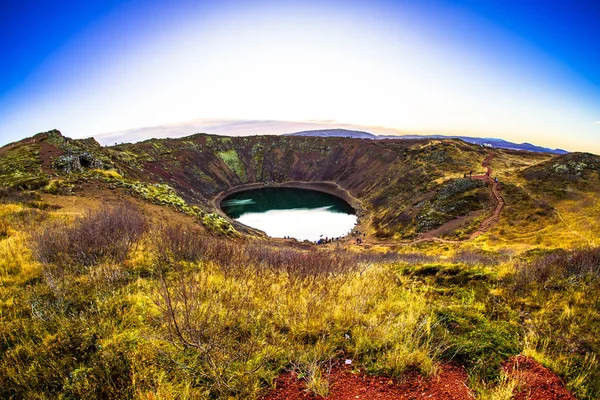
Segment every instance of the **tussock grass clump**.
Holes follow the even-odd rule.
[[[437,323],[444,327],[446,338],[446,345],[442,350],[442,358],[451,359],[466,367],[474,381],[492,385],[500,378],[500,363],[521,351],[520,337],[521,331],[518,325],[512,321],[517,317],[509,307],[502,303],[493,289],[499,283],[496,269],[492,266],[485,266],[476,261],[471,265],[460,263],[455,264],[438,260],[438,262],[402,267],[400,272],[412,280],[424,291],[429,293],[428,300],[435,313]],[[472,260],[471,253],[460,253],[458,259],[466,261]]]
[[[505,372],[502,372],[498,380],[492,384],[473,380],[471,383],[474,394],[475,392],[477,400],[513,400],[518,392],[523,383],[517,378],[508,376]]]
[[[124,261],[128,254],[146,231],[148,226],[144,217],[138,209],[131,205],[122,205],[115,207],[103,207],[97,211],[88,211],[82,217],[78,218],[71,224],[64,222],[57,222],[33,234],[31,244],[36,259],[46,266],[51,265],[75,267],[79,266],[88,267],[104,261],[120,262]]]
[[[23,197],[19,196],[13,197],[12,196],[8,199],[4,197],[5,203],[0,196],[0,241],[20,232],[33,229],[40,223],[47,219],[48,213],[45,209],[31,208],[39,202],[30,202],[28,196]],[[8,262],[9,260],[4,260]]]

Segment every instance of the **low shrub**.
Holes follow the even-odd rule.
[[[87,267],[105,261],[122,262],[130,251],[137,243],[146,231],[148,226],[145,218],[138,209],[130,204],[125,204],[114,208],[103,207],[97,211],[89,211],[72,223],[58,222],[37,232],[32,235],[31,246],[36,259],[46,265],[53,264],[72,267],[79,266]]]
[[[516,270],[513,276],[513,284],[516,289],[523,289],[534,283],[542,285],[548,290],[554,286],[561,289],[564,284],[570,284],[585,278],[589,277],[596,280],[600,277],[600,248],[589,248],[571,251],[559,250],[548,254],[531,262],[523,261],[516,265]]]
[[[482,250],[476,249],[474,250],[461,250],[457,252],[451,257],[450,261],[453,263],[458,263],[470,266],[481,265],[486,265],[490,266],[494,265],[498,265],[502,262],[507,261],[508,256]]]
[[[212,239],[205,239],[205,250],[206,259],[216,261],[225,272],[233,272],[242,265],[258,267],[258,270],[263,269],[271,271],[284,272],[295,277],[303,278],[308,276],[333,275],[349,272],[358,269],[359,255],[344,251],[332,251],[304,250],[275,246],[262,242],[243,242],[234,240]]]
[[[11,188],[0,189],[0,204],[17,203],[24,203],[33,201],[37,200],[37,195],[33,192],[24,191]]]
[[[180,225],[173,226],[169,225],[167,226],[160,226],[157,230],[153,241],[155,245],[155,258],[163,265],[167,264],[173,261],[197,261],[201,259],[206,250],[206,244],[202,243],[200,231],[195,230],[190,230]]]

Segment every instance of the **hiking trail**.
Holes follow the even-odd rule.
[[[480,235],[485,233],[495,226],[498,222],[501,214],[506,204],[500,193],[499,183],[491,177],[493,171],[490,165],[491,161],[494,157],[492,153],[488,153],[481,165],[486,169],[484,174],[471,176],[471,179],[481,180],[491,185],[491,192],[496,202],[491,214],[482,221],[479,226],[474,232],[470,234],[468,238],[455,240],[445,239],[438,236],[427,236],[427,233],[422,234],[419,238],[408,242],[398,243],[403,246],[410,246],[421,243],[434,241],[441,243],[459,243],[474,239]],[[387,240],[374,240],[369,244],[392,244]]]

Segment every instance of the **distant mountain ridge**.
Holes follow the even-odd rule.
[[[373,140],[398,139],[459,139],[469,143],[483,146],[523,151],[557,154],[561,155],[570,153],[562,149],[555,149],[534,145],[530,143],[516,143],[497,138],[480,138],[464,136],[434,135],[377,135],[364,131],[341,129],[323,129],[321,130],[312,130],[283,134],[283,136],[331,137],[336,137],[357,138]]]
[[[388,138],[386,137],[380,137],[371,133],[363,131],[343,129],[323,129],[319,130],[313,130],[303,131],[292,133],[283,134],[283,136],[297,136],[320,137],[337,137],[354,138],[369,139],[373,139]]]

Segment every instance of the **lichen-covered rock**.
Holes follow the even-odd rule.
[[[446,183],[439,189],[437,197],[438,200],[444,200],[456,195],[478,188],[485,186],[485,183],[479,180],[473,179],[467,179],[462,178],[458,179],[452,180]]]
[[[63,173],[68,174],[76,172],[81,172],[82,170],[80,162],[79,157],[72,155],[64,155],[57,158],[54,162],[54,168],[58,170]]]
[[[449,157],[447,153],[444,149],[438,149],[436,150],[424,157],[426,161],[436,164],[441,164],[445,162],[449,159]]]
[[[600,157],[586,153],[571,153],[537,165],[528,168],[523,171],[523,176],[530,181],[539,181],[543,183],[545,181],[558,179],[562,181],[567,181],[576,182],[581,180],[581,178],[586,179],[591,172],[596,171],[600,171]]]
[[[93,156],[92,154],[86,152],[79,155],[79,160],[80,164],[83,168],[96,169],[102,169],[103,167],[103,162],[99,159]]]
[[[103,169],[103,162],[89,153],[85,152],[78,154],[68,154],[58,157],[54,162],[54,168],[66,174],[75,173],[79,173],[86,169]]]
[[[418,215],[416,219],[417,225],[417,230],[420,232],[425,232],[438,227],[448,221],[448,216],[444,214],[434,210],[429,210],[428,212]]]

